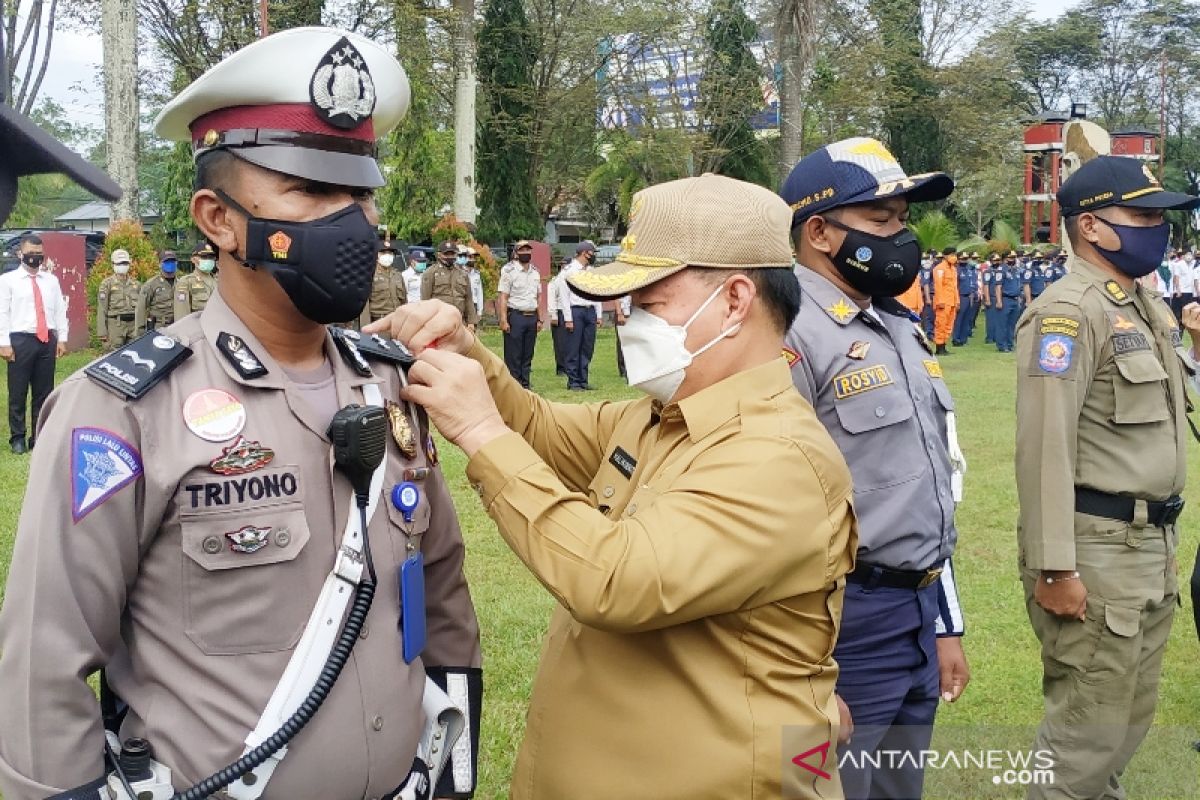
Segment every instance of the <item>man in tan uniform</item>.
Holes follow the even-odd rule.
[[[129,274],[132,259],[125,249],[116,249],[110,255],[114,274],[105,278],[97,289],[96,334],[106,349],[111,350],[122,347],[134,337],[135,317],[140,291],[140,285],[136,278]]]
[[[359,320],[359,326],[381,319],[407,301],[407,293],[405,281],[403,277],[404,262],[396,263],[397,251],[385,233],[378,256],[369,300]]]
[[[1045,713],[1034,747],[1053,754],[1054,784],[1030,787],[1031,798],[1124,798],[1118,779],[1153,721],[1163,655],[1179,593],[1176,558],[1185,474],[1186,401],[1180,329],[1165,302],[1135,281],[1158,267],[1171,231],[1162,210],[1195,208],[1200,199],[1163,190],[1150,171],[1134,158],[1102,156],[1085,163],[1057,193],[1074,255],[1068,274],[1045,290],[1020,320],[1017,339],[1018,372],[1016,472],[1020,503],[1019,555],[1029,617],[1042,646]]]
[[[179,320],[192,313],[202,311],[207,304],[217,285],[217,277],[214,273],[217,261],[216,254],[209,244],[205,243],[196,249],[192,257],[193,271],[177,279],[175,283],[174,319]]]
[[[329,320],[356,317],[367,298],[377,245],[370,189],[384,184],[372,152],[406,112],[409,95],[405,73],[389,51],[362,36],[327,28],[302,28],[260,39],[212,68],[165,107],[155,127],[161,138],[191,141],[198,162],[192,220],[220,252],[222,280],[204,311],[136,342],[68,379],[50,401],[31,471],[0,621],[0,788],[5,800],[30,800],[93,781],[105,771],[101,710],[86,678],[103,667],[109,687],[129,706],[119,736],[145,738],[179,791],[235,760],[249,747],[287,666],[320,667],[327,661],[308,630],[349,627],[341,614],[312,616],[317,603],[376,584],[377,590],[344,669],[316,716],[254,780],[238,780],[226,790],[234,797],[353,799],[386,797],[422,771],[417,761],[427,674],[471,712],[470,733],[459,740],[437,796],[470,796],[480,683],[478,629],[462,571],[463,543],[444,479],[415,408],[395,402],[383,465],[374,472],[365,542],[349,478],[333,464],[330,424],[345,406],[398,398],[403,359],[394,343],[356,350],[353,335],[328,330]],[[358,67],[338,87],[342,111],[332,106],[327,83],[335,58]],[[277,147],[241,147],[250,129],[273,131]],[[424,577],[424,598],[406,582],[402,638],[400,571]],[[318,655],[312,664],[297,644],[303,634]],[[313,682],[292,683],[302,698]],[[330,265],[327,252],[349,253]],[[422,651],[417,622],[428,632]]]
[[[621,403],[556,404],[522,388],[497,357],[466,329],[457,310],[436,302],[406,306],[372,329],[389,330],[419,354],[404,395],[423,404],[440,430],[468,455],[467,474],[507,543],[558,601],[542,654],[510,796],[519,800],[841,797],[830,745],[837,735],[836,664],[831,656],[857,539],[848,468],[813,411],[794,389],[782,351],[783,335],[799,308],[799,287],[791,272],[790,209],[767,189],[708,174],[655,186],[634,195],[631,230],[615,263],[571,276],[574,291],[594,299],[632,295],[631,315],[620,330],[630,382],[649,396]]]
[[[467,256],[466,249],[451,241],[445,241],[439,245],[436,262],[430,265],[422,275],[421,300],[438,299],[458,309],[469,329],[473,332],[478,322],[480,310],[476,308],[472,297],[469,275],[467,269]]]
[[[160,274],[148,279],[141,287],[135,315],[135,334],[139,335],[147,331],[168,326],[175,321],[175,285],[177,269],[177,261],[175,253],[171,251],[164,251],[160,257]]]

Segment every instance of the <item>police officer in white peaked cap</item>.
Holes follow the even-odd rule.
[[[378,246],[372,189],[385,183],[374,158],[376,143],[402,119],[410,99],[405,72],[390,52],[364,37],[326,28],[300,28],[261,39],[216,65],[166,106],[157,123],[160,136],[191,142],[197,161],[191,218],[218,255],[222,279],[204,310],[134,341],[69,378],[47,402],[22,512],[0,624],[0,786],[4,799],[117,797],[321,798],[325,799],[471,797],[478,740],[481,681],[478,628],[462,569],[463,541],[424,414],[398,398],[411,357],[397,342],[328,326],[358,316],[370,293]],[[103,669],[99,705],[86,679]]]

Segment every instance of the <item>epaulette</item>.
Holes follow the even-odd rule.
[[[906,306],[894,298],[890,297],[881,297],[879,298],[872,298],[872,305],[878,310],[896,316],[905,318],[915,323],[920,323],[920,317],[913,312]]]
[[[415,358],[409,349],[398,340],[386,338],[378,334],[363,334],[356,330],[334,327],[329,328],[336,341],[347,341],[353,344],[357,351],[370,360],[380,360],[406,368],[414,362]]]
[[[107,355],[85,368],[85,373],[103,387],[128,400],[140,399],[192,354],[193,350],[172,337],[152,330],[122,348]]]

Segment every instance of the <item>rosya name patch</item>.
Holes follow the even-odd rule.
[[[835,395],[836,399],[841,399],[893,383],[893,379],[886,367],[882,364],[865,368],[837,376],[834,380]]]

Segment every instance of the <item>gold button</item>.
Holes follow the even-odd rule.
[[[627,511],[630,515],[637,511],[637,504],[633,503],[628,506]]]
[[[615,492],[614,488],[611,486],[606,486],[603,490],[603,496],[607,498],[611,498]]]
[[[382,716],[376,715],[372,721],[372,726],[373,730],[377,732],[382,730],[384,722]]]
[[[202,548],[206,554],[215,554],[220,553],[223,548],[220,538],[216,536],[207,536],[202,543]]]

